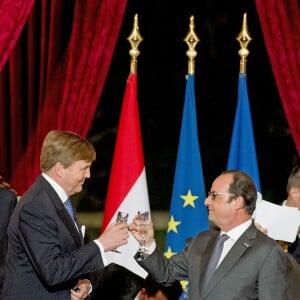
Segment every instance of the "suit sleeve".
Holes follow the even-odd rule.
[[[138,261],[139,264],[147,271],[159,282],[168,282],[176,280],[182,280],[187,278],[188,274],[188,263],[186,258],[187,252],[186,250],[180,253],[173,255],[169,260],[164,256],[160,249],[156,247],[156,248],[152,254],[148,256],[145,260]]]
[[[21,242],[26,253],[29,258],[31,264],[39,275],[48,285],[53,286],[82,276],[103,267],[103,263],[99,249],[94,242],[78,247],[62,221],[55,213],[42,204],[38,205],[24,205],[19,216],[19,233]]]
[[[17,202],[16,194],[12,191],[4,189],[5,188],[0,188],[0,291],[4,277],[4,271],[5,257],[7,249],[7,230],[10,218],[13,212],[15,206]]]

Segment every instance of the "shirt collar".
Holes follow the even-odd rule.
[[[68,196],[62,187],[54,180],[48,175],[44,173],[42,173],[42,175],[53,188],[56,192],[63,203],[68,199]]]
[[[252,223],[252,219],[250,217],[250,219],[243,223],[232,229],[225,233],[232,239],[232,240],[237,241],[244,232],[249,228]],[[221,232],[222,235],[225,232]]]

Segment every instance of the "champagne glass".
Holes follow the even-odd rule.
[[[116,223],[118,224],[122,223],[126,223],[128,220],[128,216],[129,214],[125,212],[121,211],[118,211],[116,219]]]
[[[127,213],[122,211],[118,211],[117,213],[116,220],[116,224],[125,223],[129,220],[128,219],[129,214]],[[114,249],[110,251],[112,251],[113,252],[120,253],[122,252],[117,249]]]
[[[144,259],[144,254],[147,252],[145,246],[146,241],[148,232],[149,220],[149,211],[146,211],[142,213],[140,212],[138,212],[137,221],[139,233],[141,238],[140,245],[140,246],[137,253],[138,260]]]

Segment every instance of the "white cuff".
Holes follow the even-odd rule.
[[[98,239],[95,239],[94,241],[99,248],[102,259],[104,266],[108,265],[107,264],[107,260],[105,258],[105,253],[103,245],[100,243]]]
[[[149,255],[153,253],[156,247],[156,243],[154,240],[150,246],[146,246],[145,249],[146,247],[146,251]]]

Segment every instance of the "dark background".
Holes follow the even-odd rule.
[[[254,1],[248,0],[223,0],[171,1],[155,0],[151,1],[129,0],[105,87],[99,103],[96,115],[88,137],[97,149],[97,159],[92,168],[92,178],[87,181],[85,189],[81,196],[85,201],[79,201],[79,210],[102,210],[104,204],[113,154],[117,127],[127,78],[129,74],[130,58],[129,53],[130,45],[127,39],[133,27],[134,13],[138,14],[140,32],[145,40],[139,45],[140,54],[138,58],[138,95],[144,154],[151,209],[169,209],[174,175],[185,90],[185,75],[187,71],[187,45],[183,40],[189,29],[190,16],[193,15],[195,20],[195,30],[201,41],[196,48],[198,54],[196,58],[195,87],[199,139],[205,184],[208,191],[214,178],[226,168],[237,99],[239,64],[239,44],[235,39],[242,27],[243,14],[247,13],[248,30],[253,39],[248,47],[250,52],[247,64],[247,85],[252,116],[263,199],[278,203],[286,197],[286,181],[291,168],[297,161],[297,153],[286,120],[273,76],[265,46]]]

